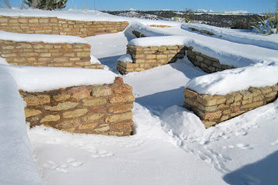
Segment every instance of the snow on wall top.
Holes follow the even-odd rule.
[[[60,68],[50,67],[41,67],[19,66],[0,65],[0,69],[8,70],[15,80],[17,84],[18,88],[30,92],[36,92],[47,91],[62,88],[73,86],[82,85],[89,85],[108,84],[112,84],[114,81],[117,75],[112,72],[107,70],[91,69],[68,68],[64,68],[58,67]]]
[[[31,17],[56,17],[64,19],[74,20],[83,21],[125,21],[125,19],[121,17],[117,16],[115,16],[97,11],[89,10],[75,10],[59,11],[61,10],[55,11],[51,11],[35,9],[26,9],[22,10],[20,9],[15,8],[11,9],[0,9],[0,15],[4,16],[8,16]]]
[[[205,30],[211,32],[215,34],[215,37],[221,37],[221,39],[222,39],[238,43],[255,45],[258,46],[271,49],[278,50],[278,43],[277,45],[278,35],[273,34],[269,36],[256,34],[251,32],[244,32],[237,30],[233,29],[221,28],[213,26],[202,24],[190,23],[186,23],[188,24],[183,24],[182,23],[181,28],[186,30],[190,30],[190,28],[194,28],[200,30]]]
[[[227,70],[206,75],[194,78],[187,83],[185,87],[194,90],[200,94],[221,95],[225,95],[231,92],[246,90],[250,87],[261,87],[270,86],[274,85],[278,83],[278,66],[268,66],[256,65],[258,66],[253,66],[241,68]]]
[[[64,11],[65,10],[61,11],[60,10],[56,11],[51,11],[35,9],[28,9],[22,10],[17,8],[7,9],[0,8],[0,15],[5,16],[9,16],[30,17],[55,17],[63,19],[82,21],[108,21],[113,22],[122,21],[135,22],[139,22],[145,25],[159,25],[180,26],[180,23],[169,21],[155,20],[151,20],[135,18],[117,16],[93,10],[72,10],[72,9]]]
[[[63,35],[58,35],[40,34],[31,34],[15,33],[0,31],[0,40],[9,40],[16,41],[21,42],[19,41],[26,42],[35,42],[54,43],[83,43],[88,44],[88,42],[80,37]]]
[[[231,42],[224,40],[207,37],[203,37],[203,39],[192,38],[185,36],[158,36],[156,37],[148,37],[133,39],[127,44],[132,45],[145,47],[150,46],[175,45],[184,45],[188,47],[192,46],[194,51],[196,51],[211,57],[219,59],[220,63],[223,64],[238,67],[244,67],[257,64],[258,63],[268,64],[271,63],[278,63],[278,51],[251,45],[248,45]]]

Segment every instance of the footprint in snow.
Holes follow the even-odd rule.
[[[74,158],[69,158],[66,160],[68,164],[72,167],[77,167],[82,165],[84,163],[80,161],[78,161]]]
[[[275,141],[270,144],[270,145],[274,146],[272,145],[277,145],[278,144],[278,140]]]
[[[252,149],[253,148],[249,146],[251,145],[240,143],[236,145],[237,147],[244,150],[248,149]]]
[[[97,151],[96,152],[96,153],[90,156],[94,157],[92,158],[97,158],[102,157],[102,158],[114,156],[112,155],[115,155],[111,152],[109,152],[105,150],[99,150]]]

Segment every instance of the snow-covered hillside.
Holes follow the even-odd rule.
[[[186,58],[175,63],[140,72],[133,73],[123,76],[125,82],[133,87],[133,92],[136,97],[133,111],[134,129],[134,135],[127,137],[117,137],[68,133],[51,128],[40,126],[30,129],[26,126],[31,147],[26,136],[26,131],[22,128],[24,123],[23,104],[15,90],[23,85],[29,87],[38,84],[38,79],[25,74],[32,71],[43,77],[62,69],[58,68],[51,71],[29,67],[10,67],[6,65],[0,65],[1,74],[0,87],[0,146],[1,150],[0,159],[1,169],[6,169],[0,171],[0,184],[39,184],[41,179],[45,185],[83,185],[90,184],[105,185],[110,184],[143,185],[178,185],[182,184],[195,185],[205,185],[209,184],[218,185],[230,184],[234,185],[259,184],[275,185],[278,181],[277,173],[278,167],[278,99],[274,102],[217,125],[207,130],[197,116],[183,107],[183,87],[192,79],[201,79],[207,74],[195,67]],[[136,19],[113,16],[101,13],[76,11],[54,12],[63,18],[76,18],[84,20],[111,20],[128,20],[131,24],[124,32],[113,34],[101,35],[79,39],[92,45],[92,54],[103,64],[108,65],[106,71],[98,75],[114,76],[119,74],[115,67],[118,58],[126,53],[126,47],[127,43],[142,42],[138,44],[158,44],[162,42],[178,42],[194,44],[195,49],[205,53],[242,66],[254,65],[252,69],[264,66],[274,75],[271,83],[277,78],[278,74],[272,71],[277,70],[278,54],[276,43],[278,43],[278,37],[259,36],[252,33],[242,33],[214,27],[210,29],[227,36],[219,37],[204,35],[186,30],[184,25],[176,23]],[[1,9],[0,14],[4,15],[27,16],[31,15],[48,16],[50,12],[25,10],[6,10]],[[67,79],[72,79],[71,74],[74,73],[76,78],[91,70],[63,69],[63,82],[50,79],[56,83],[63,83]],[[132,28],[138,29],[148,36],[155,36],[146,42],[139,40],[130,40],[134,38],[130,33]],[[170,24],[171,28],[148,28],[147,24]],[[271,77],[267,71],[259,70],[266,82]],[[256,80],[257,70],[254,70],[247,74]],[[30,155],[30,147],[39,172],[39,176]],[[24,176],[29,178],[31,182],[20,182],[20,178]],[[7,131],[7,128],[19,127],[19,131]],[[20,173],[14,170],[19,170],[27,167],[26,173]],[[10,161],[12,155],[16,155],[17,162]],[[200,28],[207,30],[207,26],[196,25]],[[27,163],[22,162],[22,156],[26,157]],[[18,177],[10,177],[13,173],[18,173]],[[246,65],[240,65],[243,61]],[[242,74],[239,69],[238,75]]]

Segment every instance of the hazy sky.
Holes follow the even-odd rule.
[[[264,12],[269,9],[274,10],[275,8],[275,4],[278,0],[68,0],[67,7],[66,9],[94,9],[95,6],[97,10],[127,10],[131,8],[138,10],[159,10],[163,9],[178,10],[184,10],[187,8],[195,10],[201,9],[212,10],[216,12],[232,11],[243,10],[247,11],[251,13],[260,13]],[[21,1],[22,0],[9,0],[14,7],[18,7]],[[4,7],[4,0],[0,0],[1,7]]]

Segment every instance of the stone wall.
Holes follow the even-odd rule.
[[[212,73],[229,69],[235,68],[234,66],[224,65],[226,64],[221,64],[219,60],[215,58],[211,57],[210,57],[199,52],[193,51],[193,47],[191,46],[183,46],[185,47],[187,51],[187,55],[188,59],[192,62],[194,66],[198,67],[204,71],[208,73]],[[133,30],[132,33],[138,38],[145,37],[147,36],[143,34],[136,30]],[[205,33],[208,34],[210,33]],[[196,31],[195,29],[194,31]]]
[[[130,135],[132,130],[131,127],[133,123],[132,118],[132,111],[134,99],[132,92],[132,87],[126,84],[124,84],[122,78],[117,77],[113,84],[99,85],[77,86],[65,88],[44,92],[33,93],[20,90],[20,93],[27,104],[25,110],[26,121],[29,122],[31,126],[42,125],[53,127],[62,130],[76,133],[99,134],[105,135],[124,136]]]
[[[127,54],[130,54],[132,58],[133,63],[125,63],[127,62],[118,61],[117,66],[117,70],[122,74],[126,74],[130,72],[136,72],[145,70],[153,68],[158,66],[163,65],[174,62],[178,59],[182,58],[185,56],[185,52],[186,48],[185,47],[181,45],[171,46],[155,46],[145,47],[129,45],[127,47]]]
[[[89,44],[75,43],[54,43],[32,42],[20,42],[12,41],[0,40],[0,57],[5,58],[8,63],[13,65],[36,66],[61,67],[91,68],[99,69],[103,69],[104,66],[100,64],[91,64],[90,59],[91,59],[90,54],[91,47]]]
[[[187,52],[187,56],[190,61],[197,67],[198,67],[204,71],[208,73],[213,73],[219,71],[223,71],[223,70],[235,68],[234,66],[225,65],[220,63],[218,59],[210,57],[199,52],[197,52],[193,51],[193,47],[189,47]]]
[[[0,16],[0,30],[17,33],[41,34],[69,35],[84,37],[92,36],[102,34],[112,33],[116,33],[124,30],[128,25],[127,21],[116,22],[102,21],[80,21],[63,19],[55,17],[16,17]]]
[[[199,94],[189,89],[184,89],[184,107],[189,109],[193,111],[201,119],[205,126],[207,128],[211,126],[239,115],[256,108],[260,106],[264,105],[277,99],[278,84],[270,87],[254,88],[252,87],[247,90],[235,92],[233,92],[224,96],[220,95],[209,95]]]

